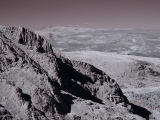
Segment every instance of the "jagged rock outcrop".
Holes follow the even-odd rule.
[[[130,106],[129,111],[134,112],[135,110],[124,95],[123,94],[118,84],[112,79],[102,71],[89,64],[78,61],[72,61],[64,57],[53,51],[52,46],[43,39],[43,38],[27,29],[21,27],[17,28],[11,27],[2,27],[0,35],[0,98],[0,102],[8,112],[5,113],[13,116],[10,118],[21,119],[19,118],[32,119],[57,119],[54,117],[58,115],[62,120],[66,114],[70,112],[71,106],[68,102],[64,96],[64,92],[68,93],[69,96],[74,96],[77,98],[81,98],[86,100],[90,100],[102,104],[109,104],[109,102],[116,104],[122,103],[126,107]],[[150,113],[147,113],[147,115],[141,117],[148,117]]]

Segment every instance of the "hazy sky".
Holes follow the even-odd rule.
[[[154,29],[160,29],[160,0],[0,0],[0,25],[11,26],[23,26],[29,28],[33,28],[40,27],[46,25],[56,26],[73,25],[78,25],[86,27],[99,28],[131,28]]]

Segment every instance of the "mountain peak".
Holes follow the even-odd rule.
[[[102,71],[89,64],[83,62],[70,60],[62,56],[58,56],[54,50],[53,52],[52,46],[45,40],[42,37],[27,29],[22,27],[14,28],[16,27],[3,27],[1,31],[0,38],[0,83],[1,81],[0,88],[0,98],[5,98],[0,101],[0,105],[4,106],[4,109],[14,118],[18,119],[22,118],[31,119],[56,119],[56,115],[64,119],[72,110],[73,99],[85,101],[90,100],[96,104],[105,105],[113,105],[122,104],[126,106],[124,107],[129,107],[129,111],[132,110],[131,112],[147,118],[149,115],[151,113],[143,109],[147,114],[142,116],[139,112],[136,111],[136,107],[131,104],[123,93],[116,81],[111,78],[106,74]],[[70,117],[72,120],[74,116]],[[141,110],[141,107],[137,108]],[[106,115],[106,120],[108,117]]]

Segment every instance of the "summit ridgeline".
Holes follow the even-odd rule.
[[[92,101],[89,106],[91,107],[91,103],[94,104],[105,107],[106,106],[110,106],[110,113],[122,118],[124,117],[128,120],[132,118],[137,117],[141,119],[148,119],[151,113],[144,108],[131,104],[123,93],[116,81],[110,77],[102,71],[89,64],[83,62],[70,60],[64,57],[54,50],[50,44],[40,36],[29,30],[22,27],[17,28],[13,27],[0,27],[0,119],[25,119],[30,120],[35,119],[39,120],[74,119],[94,119],[95,115],[91,116],[92,111],[87,110],[87,107],[83,106],[78,106],[83,108],[82,112],[76,107],[71,106],[77,105],[83,101],[85,105],[89,105],[88,101]],[[131,114],[131,116],[122,116],[120,113],[126,112],[127,114]],[[103,119],[111,118],[107,112]],[[101,117],[100,111],[99,113],[98,117]],[[87,114],[79,114],[83,112]],[[90,116],[85,115],[90,113]]]

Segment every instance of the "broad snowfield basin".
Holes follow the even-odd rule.
[[[135,30],[130,29],[124,30],[118,29],[114,30],[96,29],[92,29],[76,27],[47,27],[30,30],[22,27],[10,27],[0,26],[0,120],[84,120],[160,120],[160,88],[160,31],[156,30]]]

